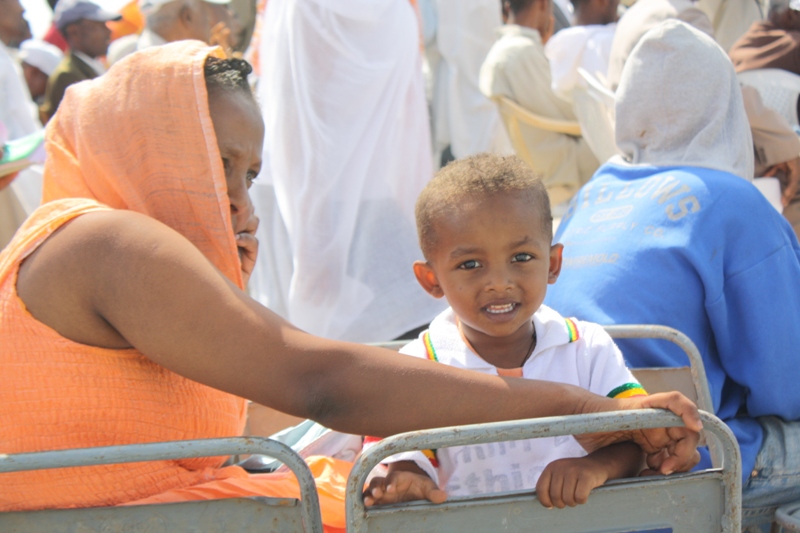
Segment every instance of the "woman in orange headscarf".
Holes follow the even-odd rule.
[[[475,374],[369,347],[320,339],[296,329],[248,297],[242,289],[256,259],[255,219],[247,190],[259,171],[263,137],[261,115],[245,80],[250,67],[243,62],[218,60],[219,50],[185,41],[141,51],[118,63],[105,76],[71,87],[48,129],[43,205],[29,218],[0,257],[0,441],[0,451],[7,453],[237,435],[243,430],[246,398],[296,416],[308,417],[343,432],[381,436],[419,428],[622,408],[667,407],[684,416],[694,431],[700,426],[695,406],[678,394],[612,401],[566,385]],[[289,495],[296,489],[284,478],[248,476],[236,467],[220,468],[220,459],[194,459],[0,475],[0,510],[78,507],[247,495]],[[698,433],[687,429],[650,430],[634,435],[654,452],[669,444],[674,451],[661,468],[674,471],[691,467]],[[342,488],[342,468],[328,460],[312,466],[334,494]],[[342,527],[341,493],[322,501],[325,524]]]

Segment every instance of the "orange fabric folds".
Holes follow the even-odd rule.
[[[30,217],[0,256],[0,374],[4,375],[0,393],[0,449],[4,453],[12,453],[237,435],[242,431],[246,413],[244,400],[181,377],[148,360],[136,350],[112,350],[86,346],[66,339],[31,316],[16,293],[16,280],[20,262],[54,231],[74,217],[109,208],[89,199],[66,199],[45,204]],[[0,511],[49,508],[111,505],[214,479],[222,458],[201,459],[25,472],[0,475]]]
[[[196,41],[184,41],[145,50],[124,58],[105,75],[69,88],[56,115],[48,124],[46,140],[47,160],[45,164],[43,202],[64,198],[90,198],[115,209],[129,209],[152,217],[176,230],[192,242],[220,271],[241,288],[242,283],[237,251],[232,229],[224,173],[209,112],[203,68],[206,56],[222,54],[220,49],[207,47]]]
[[[66,339],[31,316],[16,293],[16,279],[21,261],[59,227],[78,216],[104,209],[130,209],[160,220],[190,240],[230,280],[242,287],[240,268],[229,212],[224,173],[209,112],[203,70],[206,57],[219,52],[200,43],[184,41],[134,54],[113,67],[105,76],[71,87],[48,127],[43,205],[29,218],[0,257],[0,454],[240,435],[246,418],[245,400],[178,376],[154,363],[135,350],[112,350],[86,346]],[[0,474],[0,511],[45,508],[114,505],[216,480],[221,471],[222,457],[188,460]]]

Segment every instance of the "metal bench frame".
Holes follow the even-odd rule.
[[[264,454],[279,460],[291,470],[298,480],[301,496],[299,513],[302,521],[301,527],[292,530],[310,533],[322,533],[323,529],[315,483],[312,474],[303,459],[283,443],[264,438],[237,437],[89,448],[5,455],[0,455],[0,473],[87,466],[246,454]],[[203,531],[183,522],[180,516],[199,516],[213,531],[224,531],[212,518],[216,512],[233,507],[233,514],[242,513],[242,520],[248,512],[260,522],[253,531],[275,531],[276,525],[269,514],[269,507],[295,507],[298,500],[286,498],[233,498],[229,499],[151,505],[13,512],[0,513],[0,531],[34,531],[37,518],[46,517],[52,523],[73,524],[74,528],[65,531],[138,531],[144,527],[149,531],[180,531],[181,526],[191,527],[191,531]],[[278,530],[283,530],[288,524],[277,524]]]
[[[700,412],[705,429],[720,440],[724,466],[698,473],[612,482],[593,491],[587,504],[562,510],[548,510],[538,504],[534,493],[529,491],[459,499],[437,505],[425,502],[366,508],[362,500],[362,491],[368,475],[385,457],[406,451],[554,436],[636,429],[683,426],[680,418],[664,410],[639,410],[525,420],[417,431],[386,438],[365,452],[355,464],[348,480],[346,507],[348,533],[395,530],[414,531],[468,531],[490,527],[512,531],[616,531],[628,531],[658,527],[673,527],[675,533],[694,532],[702,521],[718,519],[720,532],[737,533],[741,530],[741,459],[737,441],[728,427],[712,414]],[[712,500],[706,508],[702,507],[701,496]],[[631,508],[629,503],[638,498],[643,504]]]

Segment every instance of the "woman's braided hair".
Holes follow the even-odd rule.
[[[246,60],[235,58],[222,59],[210,56],[206,60],[204,67],[204,72],[207,90],[209,94],[218,91],[243,91],[252,97],[252,91],[247,81],[248,76],[253,70],[251,65]]]

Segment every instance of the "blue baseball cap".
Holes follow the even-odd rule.
[[[116,21],[122,19],[120,14],[104,10],[98,5],[87,0],[60,0],[56,6],[54,17],[55,23],[58,29],[62,30],[70,24],[83,20],[87,20],[103,22]]]

